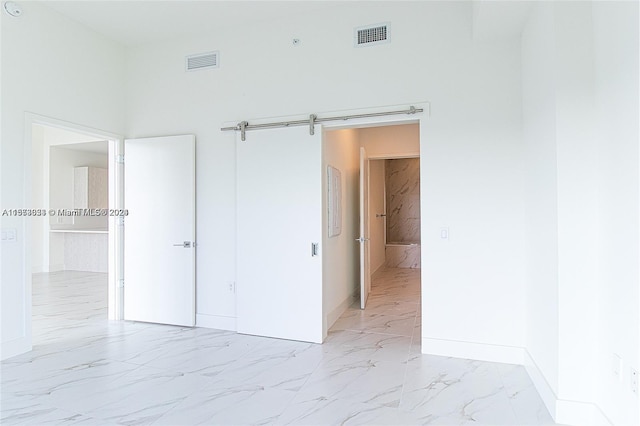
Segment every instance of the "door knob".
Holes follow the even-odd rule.
[[[172,245],[176,247],[191,248],[191,242],[189,241],[184,241],[183,243],[179,244],[174,244]]]

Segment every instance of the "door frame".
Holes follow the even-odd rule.
[[[32,162],[33,153],[32,146],[32,125],[40,125],[65,130],[86,135],[93,138],[98,138],[108,141],[108,151],[109,208],[120,209],[124,208],[124,165],[122,161],[124,139],[121,135],[58,119],[33,113],[26,112],[24,119],[24,180],[25,184],[23,193],[24,205],[33,208],[49,208],[49,206],[31,206],[33,181]],[[108,228],[108,320],[121,320],[123,316],[124,295],[121,284],[123,280],[123,227],[116,216],[109,217]],[[24,260],[23,281],[25,285],[25,311],[24,326],[29,348],[32,344],[32,273],[31,248],[32,224],[30,220],[24,220],[23,224],[24,246]]]
[[[371,211],[370,206],[370,158],[364,146],[360,145],[359,150],[360,155],[359,162],[359,213],[358,211],[360,222],[359,226],[360,276],[360,310],[366,309],[366,302],[368,298],[371,287],[371,254],[370,240],[371,232],[369,216]]]
[[[419,101],[402,104],[386,105],[359,109],[337,110],[319,112],[317,116],[345,116],[381,113],[395,109],[403,109],[410,105],[423,109],[423,113],[412,115],[383,115],[372,117],[353,118],[345,121],[328,121],[322,123],[323,135],[322,143],[324,143],[324,136],[327,131],[387,126],[409,124],[418,124],[420,131],[420,152],[407,154],[407,156],[420,156],[424,149],[428,132],[428,120],[430,116],[430,105],[428,101]],[[251,120],[251,124],[264,124],[274,121],[285,121],[308,120],[309,115],[299,115],[264,117],[259,119]],[[424,262],[424,245],[421,254],[421,296],[424,300],[425,295]],[[421,167],[420,175],[421,189],[421,204],[426,201],[424,181],[426,177],[425,170]],[[237,127],[238,121],[227,120],[222,123],[222,127]],[[376,157],[389,158],[394,156],[390,155],[372,155],[369,159],[376,159]],[[424,213],[425,209],[421,209],[421,223],[424,224]],[[324,278],[322,288],[323,295],[327,291]],[[251,139],[252,131],[248,131],[246,137]],[[234,323],[233,329],[237,330]]]
[[[368,157],[369,161],[379,161],[399,159],[407,159],[416,158],[421,159],[420,153],[410,153],[408,154],[399,154],[377,155],[372,157]],[[386,186],[384,188],[384,194],[383,201],[386,214],[387,201]],[[385,246],[387,242],[386,217],[385,216],[384,240]]]
[[[408,152],[405,154],[380,154],[374,155],[368,158],[368,162],[375,161],[381,161],[399,159],[409,159],[416,158],[420,160],[421,156],[419,152]],[[383,198],[384,212],[386,215],[387,207],[387,197],[386,184],[384,184],[383,189]],[[387,219],[385,215],[384,221],[385,221],[383,236],[383,244],[386,248],[387,240],[387,230],[386,221]],[[372,190],[369,184],[367,187],[368,191]],[[420,244],[422,246],[422,235],[421,233]],[[386,171],[386,164],[384,167]],[[376,272],[374,271],[371,276]],[[368,234],[371,234],[370,230]],[[379,269],[382,268],[383,264]],[[371,226],[369,222],[369,227]],[[370,193],[369,198],[370,200]],[[422,267],[422,260],[421,265]],[[421,180],[422,183],[422,177]]]
[[[397,105],[391,105],[373,108],[353,110],[328,112],[323,114],[328,116],[351,115],[374,113],[382,112],[394,108],[406,108],[406,105],[412,105],[425,111],[422,114],[398,116],[399,115],[388,116],[368,117],[349,120],[348,122],[323,122],[324,131],[379,127],[409,124],[418,124],[419,128],[419,135],[420,143],[418,152],[408,152],[405,154],[368,154],[368,160],[411,158],[421,158],[421,154],[425,151],[426,137],[428,133],[428,120],[430,116],[430,104],[426,101]],[[426,223],[424,219],[425,211],[422,207],[427,198],[425,192],[426,185],[424,184],[426,179],[425,169],[421,166],[420,171],[420,182],[421,228]],[[421,253],[420,264],[421,298],[424,301],[426,291],[425,286],[424,254],[429,250],[424,247],[424,240],[421,233]],[[426,329],[423,322],[422,330]],[[323,279],[323,292],[325,291]],[[424,306],[423,302],[420,307]]]

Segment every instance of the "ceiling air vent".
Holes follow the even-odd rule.
[[[219,52],[211,52],[199,54],[191,55],[186,57],[186,71],[194,71],[215,68],[219,68]]]
[[[390,42],[389,25],[388,23],[372,25],[364,27],[355,28],[354,35],[356,47],[361,46],[368,46],[381,44]]]

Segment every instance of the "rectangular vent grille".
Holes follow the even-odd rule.
[[[186,57],[186,71],[192,71],[215,68],[219,68],[219,52],[209,52],[207,53],[192,55]]]
[[[378,25],[356,28],[355,31],[355,46],[370,46],[390,42],[389,33],[389,24],[376,24]]]

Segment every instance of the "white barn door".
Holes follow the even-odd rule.
[[[195,326],[195,135],[125,140],[125,206],[129,214],[125,217],[124,256],[124,318],[129,320],[187,326]]]
[[[322,239],[322,213],[321,126],[316,125],[315,135],[311,136],[307,127],[280,128],[248,132],[244,142],[237,136],[237,327],[239,333],[321,343],[323,338],[322,303],[322,257],[320,243]]]

